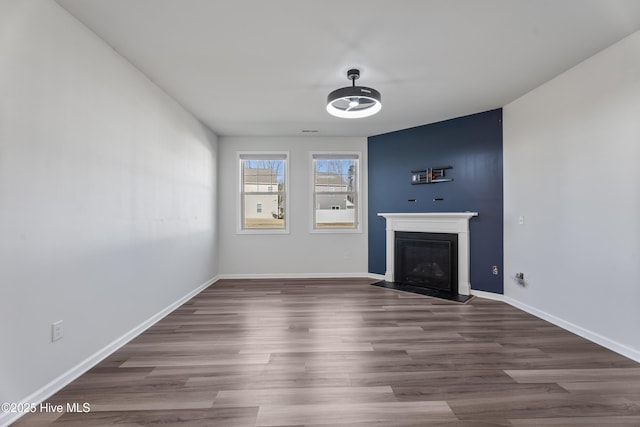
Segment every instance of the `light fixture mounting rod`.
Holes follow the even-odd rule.
[[[347,77],[352,81],[352,86],[355,87],[355,80],[356,80],[360,77],[360,73],[359,69],[349,69],[347,73]]]

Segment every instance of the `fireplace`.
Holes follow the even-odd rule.
[[[394,278],[395,282],[447,292],[454,294],[458,294],[458,280],[457,276],[458,266],[458,253],[457,248],[458,238],[457,234],[444,233],[405,232],[395,231],[395,267]]]
[[[385,281],[391,283],[400,281],[395,277],[396,273],[395,264],[396,260],[395,253],[396,248],[395,239],[395,233],[402,232],[432,233],[441,234],[453,234],[457,236],[457,293],[461,295],[470,295],[471,289],[469,278],[469,219],[478,216],[478,212],[445,212],[439,213],[429,212],[427,213],[378,213],[378,215],[384,217],[386,221],[386,264]]]

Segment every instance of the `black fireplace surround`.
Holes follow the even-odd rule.
[[[395,239],[394,282],[456,294],[458,293],[458,262],[457,258],[458,252],[457,246],[458,242],[458,235],[446,233],[404,232],[395,232]]]

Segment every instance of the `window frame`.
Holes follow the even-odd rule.
[[[236,187],[237,200],[236,207],[236,222],[237,220],[236,234],[289,234],[290,215],[289,184],[289,160],[290,156],[288,151],[238,151],[236,154],[237,182]],[[282,160],[284,163],[284,192],[277,191],[272,194],[282,194],[284,198],[284,228],[245,228],[245,199],[243,169],[243,160]]]
[[[362,203],[362,168],[361,164],[363,157],[361,152],[357,151],[314,151],[310,153],[309,162],[311,163],[309,168],[310,172],[310,233],[319,234],[345,234],[362,233],[362,214],[363,210]],[[324,227],[320,228],[316,227],[316,184],[315,180],[316,166],[315,159],[328,160],[333,159],[356,160],[356,166],[355,170],[356,184],[353,192],[355,193],[355,226],[351,228],[339,227]],[[332,193],[330,191],[325,193]]]

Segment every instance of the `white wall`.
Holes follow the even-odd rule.
[[[366,225],[367,189],[367,177],[366,138],[292,137],[281,138],[267,137],[221,137],[219,145],[219,195],[219,263],[221,276],[278,276],[367,276],[367,229]],[[289,152],[290,193],[289,234],[237,234],[237,204],[238,184],[237,151],[264,151]],[[312,217],[311,151],[357,151],[361,152],[360,167],[362,183],[360,199],[363,212],[363,225],[360,233],[310,233]]]
[[[0,402],[17,402],[44,396],[65,373],[72,375],[81,363],[213,278],[217,274],[215,222],[216,137],[162,91],[52,0],[0,1]],[[51,342],[51,322],[64,319],[65,336],[61,341]]]
[[[504,138],[505,276],[512,276],[517,272],[524,272],[527,286],[521,287],[508,277],[505,282],[505,295],[521,306],[640,361],[640,154],[640,31],[612,46],[510,104],[504,108]],[[524,225],[517,224],[519,215],[524,215]]]

